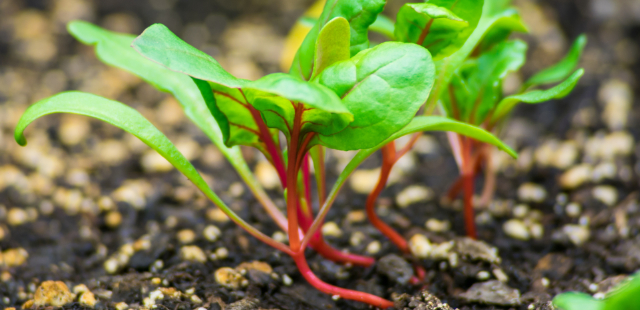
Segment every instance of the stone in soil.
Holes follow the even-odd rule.
[[[460,294],[459,297],[470,302],[477,302],[494,305],[503,306],[517,306],[521,304],[520,293],[517,289],[511,288],[501,281],[495,280],[474,284],[465,292]]]
[[[440,299],[430,293],[426,290],[425,290],[413,296],[408,296],[406,293],[398,297],[394,298],[395,308],[405,310],[453,310],[447,303],[443,303]]]
[[[404,285],[407,284],[413,275],[413,269],[411,265],[405,260],[401,257],[395,254],[388,254],[380,259],[377,264],[377,272],[384,275],[394,282]]]
[[[47,306],[60,307],[74,300],[74,296],[69,290],[67,286],[64,282],[58,281],[45,281],[37,288],[35,294],[34,293],[33,305],[37,307],[43,307]]]
[[[472,261],[480,260],[481,261],[486,261],[486,262],[499,264],[501,262],[501,258],[498,256],[498,252],[497,248],[490,246],[486,243],[482,241],[472,239],[467,237],[457,238],[455,244],[455,251],[464,259]]]

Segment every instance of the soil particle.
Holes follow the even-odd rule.
[[[377,264],[376,268],[377,272],[387,277],[394,282],[403,285],[407,284],[413,275],[413,269],[411,265],[405,260],[401,257],[395,254],[388,254],[380,259]]]
[[[52,306],[56,307],[60,307],[74,300],[74,294],[71,293],[65,283],[60,281],[45,281],[38,287],[34,295],[33,304],[37,307]]]
[[[504,283],[496,280],[492,280],[486,282],[474,284],[465,292],[458,296],[470,302],[479,302],[487,304],[505,306],[516,306],[521,304],[520,293],[517,289],[511,288]]]
[[[395,304],[395,308],[405,310],[454,310],[447,303],[443,303],[440,299],[425,290],[413,296],[411,296],[404,294],[394,299]]]
[[[498,249],[489,245],[483,241],[477,240],[472,239],[467,237],[457,238],[455,242],[455,252],[459,254],[462,258],[471,261],[482,261],[499,264],[501,260],[500,256],[498,256]]]

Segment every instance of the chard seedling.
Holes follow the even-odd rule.
[[[68,25],[69,31],[83,43],[95,45],[98,57],[104,62],[137,75],[160,90],[171,93],[179,100],[189,118],[201,128],[231,163],[269,214],[289,236],[289,244],[285,245],[267,236],[235,214],[211,189],[193,166],[160,131],[135,110],[119,102],[78,91],[64,92],[38,102],[25,111],[16,128],[15,137],[19,145],[27,144],[23,132],[30,123],[42,116],[54,113],[70,113],[88,116],[104,121],[133,134],[169,161],[233,221],[259,240],[291,256],[304,278],[317,289],[325,293],[383,308],[392,307],[392,302],[371,294],[337,287],[326,283],[315,276],[307,264],[304,252],[308,245],[328,259],[367,266],[373,263],[373,258],[343,253],[328,246],[318,231],[346,179],[361,162],[374,152],[402,136],[424,131],[452,131],[512,152],[509,148],[487,131],[452,119],[436,116],[413,117],[429,95],[434,81],[435,66],[429,51],[414,44],[390,41],[368,49],[367,31],[386,3],[380,0],[334,0],[327,3],[320,17],[297,52],[291,73],[275,73],[254,81],[239,79],[225,71],[216,60],[186,43],[161,24],[152,25],[138,37],[108,31],[86,22],[76,21]],[[239,150],[239,145],[251,146],[262,152],[277,170],[286,195],[286,216],[277,208],[252,175]],[[339,176],[329,193],[325,195],[324,158],[325,148],[359,151]],[[319,210],[315,216],[311,207],[309,157],[313,158],[318,186]],[[287,141],[278,141],[281,132]]]
[[[429,50],[436,64],[436,76],[433,89],[424,107],[425,116],[431,114],[437,106],[448,117],[495,131],[518,102],[537,103],[564,97],[571,91],[583,74],[583,69],[574,70],[587,39],[582,35],[578,38],[565,58],[557,64],[535,75],[525,82],[516,94],[505,96],[502,92],[502,82],[508,73],[518,70],[524,62],[526,45],[523,41],[508,41],[510,34],[514,32],[527,32],[527,28],[522,21],[517,11],[509,6],[510,0],[433,0],[420,3],[408,3],[402,6],[392,28],[387,27],[385,33],[393,32],[389,39],[407,43],[415,43]],[[495,174],[489,160],[489,147],[470,138],[448,132],[452,148],[462,176],[453,186],[448,196],[454,199],[460,189],[464,189],[464,215],[467,234],[473,238],[477,237],[472,204],[474,177],[484,162],[486,169],[486,180],[482,198],[485,203],[491,199],[495,182]],[[408,252],[409,248],[405,239],[377,216],[374,209],[377,198],[386,185],[391,170],[398,159],[409,151],[418,138],[418,133],[399,151],[393,142],[382,147],[382,164],[378,182],[366,200],[366,210],[371,223],[403,251]],[[537,87],[560,83],[549,89],[538,91]]]

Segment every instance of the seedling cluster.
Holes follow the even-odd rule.
[[[333,286],[316,277],[309,267],[304,254],[308,246],[331,261],[363,266],[373,265],[374,258],[341,252],[327,244],[319,230],[343,184],[361,162],[382,148],[383,164],[378,185],[368,198],[366,208],[371,221],[403,251],[409,252],[405,239],[376,216],[374,206],[395,162],[409,150],[422,131],[445,131],[453,133],[452,146],[462,168],[468,234],[475,236],[470,198],[473,188],[473,175],[480,157],[473,149],[474,145],[494,145],[514,156],[515,152],[489,132],[520,101],[531,103],[562,97],[570,91],[583,73],[579,70],[553,89],[528,91],[535,86],[563,81],[575,67],[579,53],[532,78],[519,94],[503,97],[500,86],[506,74],[519,68],[524,60],[524,42],[507,40],[511,31],[526,31],[515,10],[507,7],[508,1],[490,0],[439,0],[404,5],[394,23],[380,15],[386,4],[385,0],[328,0],[297,52],[289,73],[270,74],[254,81],[239,79],[225,71],[214,58],[186,43],[161,24],[151,25],[139,37],[108,31],[84,21],[69,22],[68,31],[83,43],[95,46],[97,56],[105,63],[133,73],[162,91],[172,94],[181,104],[188,118],[196,124],[222,152],[279,227],[288,233],[288,245],[278,242],[256,229],[233,212],[208,185],[194,167],[159,130],[135,110],[119,102],[86,93],[74,91],[61,93],[34,104],[24,114],[17,125],[15,136],[19,145],[27,144],[22,131],[40,116],[55,113],[73,113],[100,119],[131,133],[158,152],[188,178],[233,221],[259,240],[291,256],[304,278],[317,289],[325,293],[383,308],[391,307],[393,302],[374,295]],[[280,211],[256,180],[239,150],[240,145],[254,147],[265,156],[277,171],[286,199],[286,212]],[[340,150],[359,150],[329,191],[325,175],[326,148]],[[390,41],[371,47],[368,37],[370,29],[390,36]],[[314,212],[312,195],[311,164],[314,168],[318,210]],[[409,144],[397,151],[394,140],[406,135],[413,135]],[[430,115],[438,105],[445,116]],[[424,115],[416,116],[422,108]]]

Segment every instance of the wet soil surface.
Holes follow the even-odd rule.
[[[26,131],[30,145],[22,149],[12,140],[15,123],[28,104],[63,90],[80,89],[131,104],[169,136],[202,173],[213,188],[242,217],[270,236],[283,236],[225,160],[200,131],[187,121],[176,102],[133,77],[102,65],[93,55],[93,49],[82,46],[65,33],[63,25],[70,19],[85,19],[118,31],[137,33],[153,22],[163,22],[189,42],[215,56],[233,74],[250,79],[278,70],[283,38],[296,19],[312,1],[179,1],[171,0],[117,1],[62,0],[42,1],[0,0],[0,250],[0,307],[38,306],[48,293],[63,301],[64,309],[256,309],[368,309],[364,304],[334,299],[308,286],[289,257],[264,245],[230,222],[176,171],[171,169],[152,150],[111,126],[81,118],[55,115],[38,121]],[[501,135],[521,153],[517,161],[498,153],[493,156],[499,175],[493,203],[476,208],[480,242],[465,238],[460,200],[442,201],[458,172],[443,134],[425,134],[415,149],[398,163],[393,181],[380,197],[377,209],[381,217],[409,239],[421,258],[403,257],[363,216],[366,193],[380,158],[369,158],[343,190],[326,220],[332,224],[322,229],[329,243],[339,249],[378,258],[376,265],[367,268],[337,265],[308,250],[307,257],[312,270],[322,279],[337,286],[360,290],[396,300],[398,309],[552,309],[549,302],[554,295],[570,290],[601,294],[640,267],[639,149],[634,142],[640,139],[640,106],[636,104],[640,8],[635,1],[588,0],[536,1],[516,1],[533,32],[525,37],[531,44],[529,65],[523,70],[524,77],[558,60],[578,33],[587,32],[590,41],[582,62],[588,73],[571,96],[544,105],[520,107]],[[331,183],[352,153],[329,153],[329,178]],[[265,162],[254,151],[243,149],[249,165],[257,169]],[[427,271],[422,284],[408,284],[416,265]],[[284,206],[281,190],[274,188],[269,193],[280,207]],[[400,4],[392,1],[387,10],[393,12]],[[479,176],[476,185],[479,194],[484,182]],[[270,171],[266,171],[263,181],[268,188]]]

